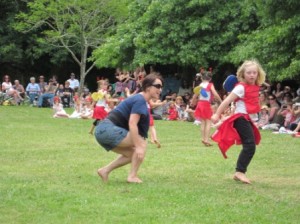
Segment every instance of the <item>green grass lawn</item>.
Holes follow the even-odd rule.
[[[248,176],[252,181],[253,185],[246,185],[236,182],[232,178],[240,146],[233,146],[228,153],[228,159],[223,158],[217,146],[205,147],[200,143],[200,128],[191,123],[162,121],[154,122],[163,148],[159,149],[149,143],[147,155],[139,173],[144,184],[130,184],[126,183],[129,166],[123,167],[111,173],[109,184],[102,183],[96,172],[98,168],[108,163],[117,156],[113,152],[108,153],[98,145],[93,136],[87,134],[93,120],[53,119],[51,109],[41,109],[24,106],[0,106],[0,223],[92,223],[211,223],[300,223],[300,139],[285,135],[275,135],[268,131],[262,131],[262,141],[249,168]]]

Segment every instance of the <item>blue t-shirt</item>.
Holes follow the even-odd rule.
[[[138,129],[139,133],[142,137],[146,138],[148,137],[149,123],[149,113],[146,100],[145,99],[141,94],[137,94],[132,96],[131,96],[123,101],[108,115],[108,119],[112,120],[116,125],[126,129],[127,130],[129,130],[129,118],[131,114],[138,114],[140,115],[140,119],[137,125],[138,125]]]

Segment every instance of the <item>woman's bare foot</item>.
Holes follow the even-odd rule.
[[[137,177],[128,177],[127,180],[128,183],[142,183],[142,180]]]
[[[108,182],[108,177],[109,173],[103,168],[100,168],[100,170],[99,168],[97,172],[98,174],[101,178],[103,182]]]
[[[247,184],[251,184],[250,180],[248,179],[244,173],[240,172],[236,172],[234,175],[233,179],[238,181],[242,181],[240,182]]]
[[[161,146],[160,142],[156,140],[154,140],[154,144],[156,144],[157,148],[160,148]]]

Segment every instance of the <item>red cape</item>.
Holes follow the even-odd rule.
[[[233,126],[236,119],[242,116],[251,123],[253,129],[255,141],[256,146],[260,143],[261,137],[260,133],[258,129],[253,123],[250,118],[248,114],[243,114],[239,113],[233,115],[229,118],[224,121],[211,137],[212,140],[218,143],[219,148],[223,154],[224,158],[227,158],[226,152],[233,144],[237,144],[237,145],[241,144],[241,140],[239,135],[235,128]]]

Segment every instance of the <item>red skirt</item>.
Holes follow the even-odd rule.
[[[154,126],[154,121],[153,117],[151,113],[149,113],[149,119],[150,117],[149,122],[149,126]]]
[[[105,108],[102,106],[97,106],[94,108],[93,117],[95,119],[101,120],[105,119],[108,114],[106,110],[105,112]]]
[[[197,106],[195,110],[195,113],[194,114],[196,119],[211,119],[212,114],[213,114],[211,106],[209,101],[198,101]]]

